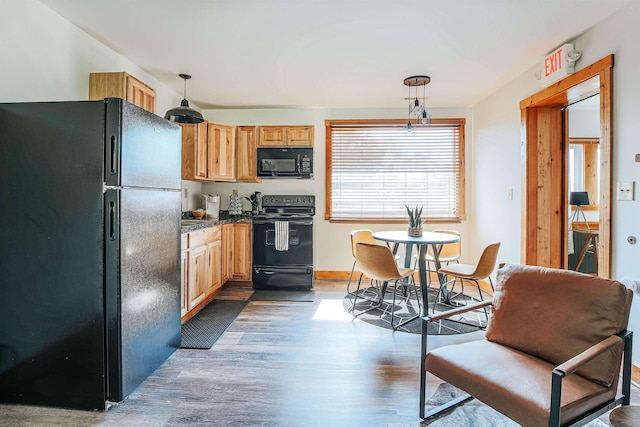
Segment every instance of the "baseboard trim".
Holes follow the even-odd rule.
[[[328,280],[348,280],[350,275],[350,271],[335,271],[331,270],[323,271],[319,271],[315,270],[315,279]]]
[[[632,381],[633,381],[640,384],[640,367],[636,365],[632,364]]]
[[[323,270],[317,270],[313,273],[315,274],[315,279],[322,280],[348,280],[350,276],[351,272],[349,271]],[[491,294],[493,293],[490,283],[486,280],[480,280],[479,283],[482,291]],[[436,273],[431,273],[432,277],[432,280],[437,280]],[[417,273],[415,274],[415,280],[419,280]]]

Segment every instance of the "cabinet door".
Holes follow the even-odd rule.
[[[239,126],[236,131],[236,180],[246,182],[261,182],[261,179],[257,178],[257,131],[257,127],[253,126]]]
[[[151,87],[125,72],[107,72],[105,73],[90,73],[89,88],[89,100],[103,99],[109,97],[116,97],[124,99],[155,114],[155,90]]]
[[[155,90],[132,76],[127,75],[127,100],[132,103],[153,113],[155,113]]]
[[[243,280],[251,280],[251,275],[252,259],[251,255],[252,251],[251,224],[247,223],[235,223],[234,226],[234,230],[233,234],[234,240],[232,274],[232,279]]]
[[[292,126],[286,128],[286,145],[291,146],[313,146],[314,140],[314,126]]]
[[[189,291],[188,287],[189,283],[188,281],[189,253],[186,249],[181,252],[181,316],[183,316],[188,312],[189,302]]]
[[[281,126],[260,126],[259,129],[259,137],[258,146],[282,146],[286,145],[285,134],[285,128]]]
[[[189,252],[189,285],[188,310],[192,309],[205,299],[206,295],[207,258],[207,245],[203,245],[193,248],[191,248]]]
[[[222,232],[222,254],[221,271],[222,275],[221,279],[223,284],[227,282],[231,278],[232,274],[233,257],[234,233],[234,229],[233,224],[228,223],[223,225]]]
[[[217,239],[207,244],[207,255],[206,284],[207,282],[206,292],[207,296],[211,294],[220,287],[222,283],[221,278],[221,252],[222,246],[220,238]]]
[[[182,128],[182,180],[203,181],[208,180],[207,157],[208,150],[207,143],[207,127],[206,122],[198,124],[179,124]]]
[[[236,165],[235,154],[235,127],[221,125],[214,123],[208,123],[207,128],[207,147],[209,151],[207,155],[208,165],[208,178],[218,181],[235,181],[235,169]]]

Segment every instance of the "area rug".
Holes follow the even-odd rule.
[[[256,290],[249,299],[252,301],[280,301],[303,302],[313,302],[315,297],[315,291],[293,291],[271,290]]]
[[[210,349],[217,340],[235,319],[248,303],[247,301],[231,300],[217,300],[215,299],[192,318],[182,325],[181,348],[190,349]]]
[[[420,427],[430,426],[433,427],[518,427],[519,425],[493,409],[479,401],[475,399],[471,399],[439,415],[419,423]],[[443,404],[465,393],[447,383],[441,383],[426,404],[427,411]],[[608,425],[599,420],[594,420],[584,426],[588,427],[605,427]],[[417,427],[416,424],[391,424],[387,427]]]
[[[347,295],[343,300],[343,308],[357,319],[383,328],[392,329],[391,324],[392,293],[389,289],[383,302],[378,308],[372,308],[377,304],[364,299],[358,298],[355,309],[352,313],[353,296]],[[427,334],[433,335],[448,335],[474,332],[484,328],[486,324],[486,318],[484,310],[478,310],[435,322],[429,323]],[[420,311],[414,295],[405,300],[397,294],[394,315],[394,323],[416,316]],[[421,319],[417,318],[399,327],[396,331],[421,334]],[[436,299],[438,289],[428,288],[429,313],[433,313],[434,308],[433,303]],[[458,304],[463,305],[478,302],[478,300],[465,295],[459,295],[453,300]],[[435,306],[436,313],[451,309],[451,306],[438,301]],[[376,289],[372,287],[360,291],[366,293],[370,297],[376,295]]]

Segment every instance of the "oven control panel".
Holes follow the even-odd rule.
[[[262,207],[315,207],[315,196],[311,195],[262,195]]]

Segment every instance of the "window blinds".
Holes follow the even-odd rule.
[[[328,182],[330,188],[327,192],[328,218],[335,221],[385,222],[405,221],[407,217],[405,204],[411,206],[420,205],[424,206],[423,221],[458,221],[464,218],[464,119],[448,119],[446,124],[441,118],[438,123],[427,126],[415,126],[412,132],[408,134],[405,125],[344,122],[333,121],[327,124],[328,140],[327,148]]]

